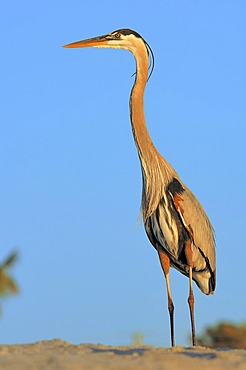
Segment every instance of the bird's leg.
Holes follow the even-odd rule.
[[[191,242],[189,239],[186,243],[186,247],[185,252],[187,260],[187,263],[189,267],[189,294],[188,301],[190,312],[191,323],[192,335],[192,342],[193,346],[196,346],[196,339],[195,328],[194,309],[194,297],[192,283],[192,278],[193,258],[193,253],[191,247]]]
[[[171,341],[172,348],[175,344],[174,337],[174,307],[172,299],[171,291],[170,286],[170,277],[169,273],[170,267],[170,260],[168,256],[163,252],[160,250],[159,249],[158,253],[160,261],[164,274],[166,282],[167,291],[168,299],[168,307],[170,318]]]

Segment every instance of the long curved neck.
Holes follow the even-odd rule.
[[[168,183],[175,172],[168,162],[162,157],[155,147],[149,135],[146,124],[144,112],[144,92],[148,77],[148,53],[144,44],[133,51],[137,68],[135,82],[131,92],[130,101],[130,107],[131,121],[133,134],[141,164],[143,179],[142,206],[143,219],[146,220],[155,210],[160,200],[163,196],[165,187]]]
[[[146,124],[144,110],[144,92],[148,77],[148,57],[146,48],[144,47],[138,53],[134,55],[136,62],[136,76],[134,85],[131,92],[130,101],[130,109],[132,129],[134,138],[142,166],[144,161],[147,160],[151,153],[156,152],[156,150],[149,135]]]

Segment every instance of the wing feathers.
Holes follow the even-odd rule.
[[[169,184],[166,189],[167,190],[160,201],[156,210],[152,215],[148,217],[145,223],[146,232],[151,242],[155,248],[164,250],[170,258],[172,266],[188,276],[188,266],[185,254],[185,245],[188,240],[191,241],[194,261],[194,279],[202,291],[207,294],[212,293],[215,288],[215,251],[213,229],[204,210],[198,201],[188,188],[177,179],[175,177]]]

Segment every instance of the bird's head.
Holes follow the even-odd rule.
[[[62,47],[67,48],[76,48],[91,47],[104,48],[125,49],[131,51],[135,56],[142,51],[146,53],[146,51],[149,58],[149,71],[150,69],[149,78],[154,68],[154,56],[152,50],[148,44],[137,32],[130,29],[119,29],[108,34],[87,39],[67,44]]]
[[[135,46],[141,44],[139,43],[145,42],[141,36],[136,32],[132,30],[128,29],[120,29],[105,35],[95,37],[88,39],[75,42],[62,46],[68,48],[77,48],[88,47],[93,46],[91,47],[106,48],[120,48],[130,50]]]

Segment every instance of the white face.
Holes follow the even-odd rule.
[[[141,37],[137,37],[133,34],[129,34],[125,35],[117,31],[111,33],[107,36],[105,38],[109,40],[104,43],[105,44],[100,45],[96,45],[95,47],[102,48],[106,48],[123,49],[128,50],[134,53],[135,55],[137,49],[141,50],[142,48],[146,49],[145,43]]]

